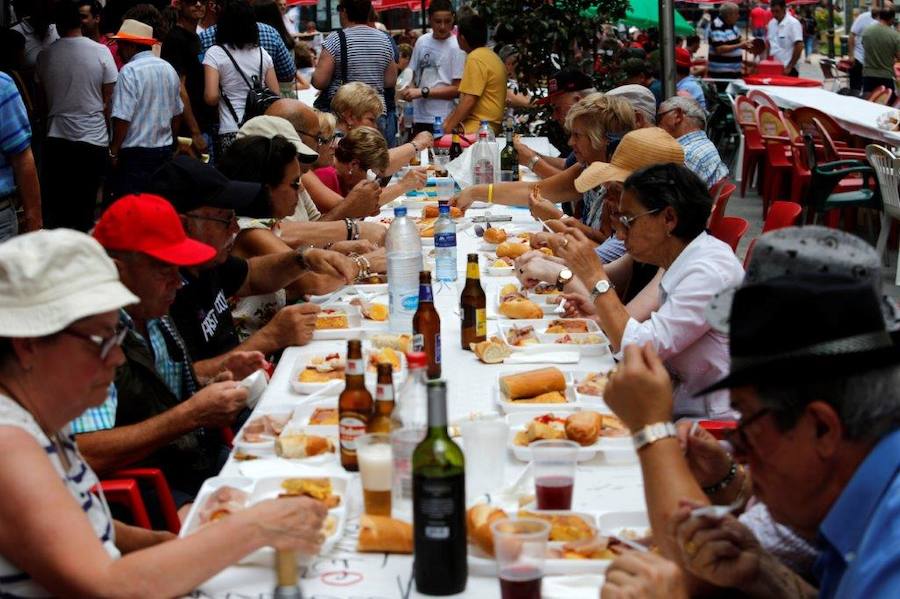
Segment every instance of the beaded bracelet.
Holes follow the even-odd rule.
[[[725,477],[718,482],[710,486],[701,488],[706,495],[712,495],[726,488],[736,477],[738,470],[738,466],[736,462],[732,460],[729,470]]]

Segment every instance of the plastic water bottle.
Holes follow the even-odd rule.
[[[404,108],[403,117],[405,133],[405,144],[412,140],[413,136],[414,116],[414,107],[412,102],[407,102]]]
[[[472,150],[473,154],[472,160],[473,168],[473,184],[489,184],[495,182],[495,174],[498,158],[495,148],[495,144],[488,141],[487,133],[482,129],[479,133],[479,138]]]
[[[421,351],[407,354],[409,372],[406,380],[397,391],[394,411],[400,426],[392,431],[391,438],[393,461],[392,490],[394,516],[412,518],[412,471],[411,458],[416,445],[424,438],[427,428],[427,356]]]
[[[412,319],[418,307],[418,289],[419,273],[423,268],[421,242],[418,230],[413,222],[407,218],[407,207],[400,206],[394,209],[394,219],[388,231],[386,241],[388,281],[389,289],[389,325],[392,332],[411,334],[412,328]]]
[[[442,117],[434,116],[433,133],[434,144],[432,148],[432,152],[434,157],[434,164],[437,166],[438,176],[447,176],[447,165],[449,161],[449,148],[445,147],[439,147],[439,143],[444,134],[443,130]]]
[[[479,135],[479,140],[483,132],[486,136],[487,143],[490,144],[493,158],[494,169],[493,170],[493,179],[489,181],[483,181],[486,183],[496,183],[500,181],[500,145],[497,141],[493,130],[488,121],[482,120],[480,122]]]
[[[496,138],[494,133],[487,120],[480,121],[479,136],[482,131],[487,134],[487,138],[489,142],[496,143]]]
[[[434,226],[434,237],[436,260],[436,279],[441,282],[451,282],[457,280],[457,256],[456,225],[450,216],[450,205],[440,205],[439,210],[439,216]]]

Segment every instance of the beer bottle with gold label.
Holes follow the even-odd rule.
[[[393,427],[392,415],[395,408],[393,380],[392,382],[393,368],[390,363],[380,363],[377,368],[377,379],[374,408],[374,413],[367,427],[367,433],[390,433]]]
[[[339,419],[339,439],[341,464],[346,471],[358,471],[358,464],[356,450],[356,439],[365,433],[373,411],[373,399],[365,385],[365,363],[363,359],[360,340],[349,340],[348,345],[345,375],[346,385],[338,399]]]
[[[431,281],[431,272],[421,270],[419,278],[419,301],[417,310],[413,318],[413,352],[424,352],[428,358],[427,376],[429,380],[439,379],[441,375],[441,340],[440,317],[434,306],[434,302]]]
[[[460,141],[460,135],[458,129],[454,129],[452,133],[452,142],[449,151],[449,156],[451,160],[453,160],[460,156],[462,152],[462,147]]]
[[[461,339],[463,350],[470,350],[470,343],[478,343],[486,340],[486,296],[480,282],[479,258],[477,253],[469,253],[467,259],[466,282],[460,297],[460,305],[462,320]]]

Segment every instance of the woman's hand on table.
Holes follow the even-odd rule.
[[[529,288],[533,287],[541,282],[551,283],[555,284],[561,271],[563,266],[555,262],[548,260],[544,257],[537,256],[526,261],[516,260],[514,271],[517,277],[524,287]]]
[[[360,240],[339,241],[332,244],[328,249],[346,255],[353,253],[361,255],[377,250],[377,246],[372,242],[366,239],[358,239]]]
[[[601,590],[600,599],[686,599],[688,595],[681,570],[674,562],[652,552],[642,553],[634,551],[626,551],[612,562],[606,571],[604,585]]]
[[[377,215],[380,211],[380,202],[381,186],[375,181],[362,180],[352,188],[343,201],[347,206],[346,216],[350,218],[360,218]]]
[[[306,555],[314,555],[318,553],[321,545],[325,539],[321,529],[328,512],[323,503],[309,497],[282,497],[261,502],[243,512],[259,531],[266,546],[271,546],[277,550],[294,550]]]
[[[464,213],[471,205],[474,201],[474,197],[472,187],[468,187],[461,190],[451,201],[451,205],[458,207]]]
[[[372,273],[386,273],[387,269],[386,248],[382,247],[376,249],[363,255],[369,262],[369,271]]]
[[[557,256],[564,260],[571,270],[588,288],[592,288],[597,281],[606,277],[602,262],[595,252],[596,244],[585,236],[580,230],[569,227],[563,235],[554,236],[550,241],[551,248]]]
[[[420,167],[410,167],[406,171],[397,183],[403,191],[403,193],[425,187],[428,178],[427,169]]]
[[[648,424],[671,421],[673,409],[672,386],[669,373],[649,342],[643,346],[629,345],[624,348],[622,361],[615,370],[610,373],[608,383],[604,391],[604,401],[632,432],[636,432]]]
[[[531,214],[534,218],[542,221],[549,220],[553,220],[561,218],[564,214],[560,209],[556,207],[554,203],[540,195],[540,186],[536,185],[531,188],[528,204]]]
[[[354,281],[359,270],[353,260],[335,251],[312,248],[307,250],[303,254],[303,260],[306,265],[307,269],[318,274],[342,279],[348,284]]]
[[[679,440],[692,474],[702,487],[709,487],[724,479],[731,468],[732,458],[720,443],[707,430],[697,426],[691,434],[694,423],[689,420],[681,420],[676,424]]]

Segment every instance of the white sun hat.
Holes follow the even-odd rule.
[[[68,229],[40,230],[19,236],[0,244],[0,337],[39,337],[57,333],[79,319],[115,310],[131,304],[138,303],[139,299],[120,282],[117,269],[100,244],[89,235]]]

